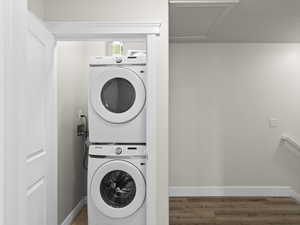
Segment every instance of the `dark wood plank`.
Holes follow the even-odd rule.
[[[173,198],[170,198],[170,225],[300,225],[300,204],[295,199],[284,197],[188,197],[177,197]],[[87,213],[85,208],[76,219],[72,225],[88,225],[87,220]]]
[[[170,198],[170,225],[248,225],[300,225],[300,204],[292,198],[282,197],[192,197],[188,198],[184,197],[178,197],[174,198]]]

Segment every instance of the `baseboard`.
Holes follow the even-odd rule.
[[[300,194],[294,191],[292,191],[292,193],[291,197],[292,197],[298,201],[300,202]]]
[[[85,196],[75,207],[69,214],[65,219],[61,225],[71,225],[84,206],[87,204],[87,199]]]
[[[300,201],[300,195],[287,186],[228,186],[196,187],[185,187],[173,186],[169,188],[169,196],[207,196],[245,196],[267,196],[288,197],[292,197]]]

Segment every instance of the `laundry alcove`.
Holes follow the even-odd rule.
[[[111,69],[109,74],[107,71],[111,66],[110,62],[114,59],[111,52],[112,40],[107,40],[87,41],[58,41],[56,48],[56,67],[58,82],[58,179],[58,220],[60,224],[65,221],[72,212],[89,201],[86,197],[90,196],[91,191],[88,187],[92,182],[88,180],[98,167],[91,166],[97,162],[92,163],[91,161],[102,161],[98,158],[90,158],[91,152],[89,149],[96,143],[114,143],[116,149],[116,143],[145,143],[145,126],[135,126],[131,128],[122,125],[139,115],[140,120],[143,125],[146,121],[145,119],[146,85],[146,73],[140,73],[139,67],[145,67],[145,65],[135,65],[127,69],[126,64],[119,65]],[[146,50],[146,44],[144,39],[127,39],[122,41],[124,44],[124,54],[123,59],[127,54],[128,50],[133,49],[141,51]],[[132,104],[131,99],[135,105],[139,103],[135,109],[127,112],[126,117],[113,113],[104,107],[104,102],[113,107],[112,110],[122,110],[127,107],[127,103]],[[88,130],[88,141],[84,137],[78,137],[76,133],[76,125],[84,126],[83,130]],[[120,99],[121,105],[115,95],[115,89],[119,90],[123,91]],[[99,64],[100,59],[106,62],[105,66],[94,66]],[[81,114],[88,118],[88,122],[81,118]],[[120,129],[117,128],[116,122],[120,122]],[[128,90],[132,86],[134,89],[134,93]],[[121,157],[127,158],[124,151]],[[84,207],[83,212],[90,207]],[[131,73],[130,68],[136,71]],[[132,99],[132,94],[137,97]],[[99,153],[105,150],[98,150]],[[107,123],[111,126],[106,127]],[[119,109],[115,106],[121,106]],[[91,68],[90,64],[94,64]],[[143,80],[139,79],[143,76]],[[101,102],[99,97],[101,94]],[[98,154],[96,150],[94,154]]]
[[[114,23],[82,22],[50,22],[46,25],[54,35],[57,41],[76,41],[81,40],[85,41],[116,40],[128,40],[129,43],[135,40],[139,40],[144,42],[147,50],[147,104],[147,141],[148,161],[147,172],[147,224],[152,224],[156,216],[155,208],[156,200],[156,165],[156,134],[157,96],[157,73],[159,49],[159,37],[160,23],[131,24],[121,23],[122,24]]]

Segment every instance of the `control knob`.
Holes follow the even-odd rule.
[[[117,147],[115,150],[115,152],[118,156],[119,155],[122,153],[122,148],[121,147]]]
[[[120,63],[124,60],[120,57],[116,57],[115,61],[116,59],[116,63]]]

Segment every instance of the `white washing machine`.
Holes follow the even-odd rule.
[[[91,145],[89,151],[88,182],[88,217],[89,225],[146,225],[146,205],[145,201],[146,197],[146,182],[145,178],[146,174],[146,145]]]
[[[88,109],[89,119],[89,137],[91,143],[146,143],[146,112],[145,108],[146,102],[146,56],[140,55],[141,56],[117,57],[92,57],[90,64],[89,93],[89,105]]]

